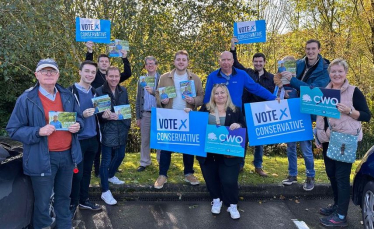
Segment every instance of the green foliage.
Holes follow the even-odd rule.
[[[64,0],[46,1],[38,0],[8,0],[0,2],[0,86],[3,92],[0,98],[0,126],[4,129],[17,97],[24,91],[36,83],[34,72],[37,63],[41,58],[54,57],[59,65],[61,71],[59,82],[66,87],[78,80],[78,65],[85,57],[85,45],[75,41],[75,17],[99,18],[112,20],[112,38],[130,41],[129,59],[131,64],[133,76],[123,84],[128,88],[130,103],[135,105],[137,83],[140,76],[144,74],[144,58],[151,54],[158,59],[160,73],[170,71],[173,67],[174,53],[180,49],[186,49],[190,55],[190,69],[201,77],[204,84],[208,73],[218,67],[218,56],[221,51],[228,50],[234,21],[266,19],[268,34],[266,43],[238,46],[238,57],[245,66],[250,67],[252,54],[262,51],[267,57],[266,68],[272,72],[276,71],[276,62],[285,56],[292,55],[298,58],[303,57],[305,41],[312,38],[319,39],[322,43],[321,55],[331,60],[340,57],[347,59],[350,66],[348,78],[352,84],[357,86],[363,91],[372,112],[374,97],[373,91],[374,55],[374,26],[372,1],[343,0],[291,0],[287,1],[271,0],[236,1],[222,0],[187,0],[183,1],[167,0],[139,0],[135,1],[99,0],[74,1]],[[365,151],[374,141],[373,124],[364,124],[365,135],[360,152]],[[105,53],[105,45],[97,44],[95,48],[95,54]],[[123,67],[120,58],[113,58],[111,64]],[[139,137],[136,133],[137,129],[134,124],[134,142]]]

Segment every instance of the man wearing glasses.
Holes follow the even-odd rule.
[[[51,195],[54,189],[54,207],[56,215],[56,226],[59,228],[72,228],[72,223],[69,210],[70,200],[70,194],[74,169],[81,160],[81,150],[77,135],[78,132],[83,129],[83,123],[78,106],[71,92],[56,83],[59,77],[59,71],[57,63],[52,59],[44,59],[39,61],[35,73],[38,82],[35,86],[27,90],[18,98],[14,109],[7,125],[6,130],[12,139],[22,142],[24,150],[23,155],[23,167],[24,173],[30,177],[34,193],[34,201],[33,224],[33,228],[46,228],[51,226],[54,220],[49,216],[49,204]],[[49,123],[49,111],[54,111],[77,112],[76,122],[68,127],[68,131],[56,131],[55,127]]]
[[[160,75],[157,71],[157,61],[155,57],[151,56],[147,56],[145,59],[145,68],[147,71],[147,77],[154,77],[155,82],[154,87],[148,86],[142,87],[141,83],[138,84],[137,94],[136,101],[136,112],[137,126],[140,127],[141,135],[141,144],[140,161],[140,165],[137,170],[139,172],[145,171],[146,167],[152,164],[150,156],[150,139],[151,117],[151,108],[157,106],[156,96],[155,98],[156,90],[160,76]],[[159,151],[157,151],[157,156],[159,161]]]

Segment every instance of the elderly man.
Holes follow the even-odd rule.
[[[158,107],[162,108],[183,110],[185,108],[189,108],[192,110],[196,110],[198,106],[202,105],[203,95],[202,83],[198,76],[187,70],[189,62],[189,57],[187,51],[181,50],[174,55],[174,64],[175,68],[170,72],[163,74],[160,78],[158,88],[172,86],[176,88],[177,97],[173,98],[163,98],[161,93],[157,89],[156,95]],[[167,181],[167,173],[170,166],[172,152],[164,150],[161,150],[160,154],[159,171],[159,176],[154,185],[155,189],[161,189]],[[197,185],[200,183],[193,174],[194,172],[193,168],[194,160],[194,155],[183,154],[184,172],[185,179],[184,180],[192,185]],[[196,97],[185,96],[185,99],[182,98],[182,93],[180,85],[180,81],[193,80],[195,85]]]
[[[136,114],[137,124],[140,128],[141,134],[141,144],[140,161],[140,165],[137,170],[139,172],[145,171],[146,167],[152,164],[150,156],[150,139],[151,117],[151,108],[157,106],[157,102],[155,97],[156,91],[155,89],[157,88],[160,75],[157,71],[157,61],[155,57],[151,56],[147,56],[145,59],[145,68],[147,71],[146,77],[150,77],[154,78],[154,87],[148,86],[143,87],[141,82],[139,83],[137,91],[136,104]],[[157,157],[159,161],[159,151],[157,151]]]
[[[274,81],[280,88],[284,86],[289,98],[294,98],[299,96],[300,86],[322,87],[326,87],[330,79],[327,69],[328,69],[329,61],[325,59],[320,55],[321,45],[318,40],[311,39],[306,42],[305,50],[306,56],[296,62],[296,77],[293,77],[292,73],[287,71],[281,72],[282,77],[286,78],[290,83],[289,85],[283,85],[281,81],[278,77],[274,77]],[[310,191],[314,189],[314,176],[315,178],[314,160],[311,141],[303,141],[299,143],[304,157],[307,178],[302,188],[306,191]],[[297,182],[297,152],[296,150],[297,142],[292,142],[287,144],[287,151],[289,166],[288,168],[289,172],[288,178],[281,182],[285,185],[291,185]],[[312,115],[312,122],[316,119],[315,115]]]
[[[72,223],[69,210],[70,200],[70,194],[74,169],[81,161],[81,151],[77,134],[82,129],[83,125],[79,108],[72,94],[68,90],[57,84],[59,77],[59,71],[57,63],[52,59],[44,59],[39,61],[35,73],[36,78],[38,81],[35,86],[27,90],[19,97],[17,101],[6,128],[11,138],[22,142],[24,147],[23,158],[23,168],[26,175],[30,176],[34,193],[34,206],[33,225],[34,229],[45,228],[52,226],[53,220],[49,214],[49,205],[52,192],[54,192],[54,207],[56,215],[56,226],[59,228],[72,228]],[[75,123],[69,126],[68,131],[56,131],[55,127],[49,123],[49,111],[73,112],[77,112],[77,118]]]

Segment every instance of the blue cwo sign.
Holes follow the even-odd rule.
[[[225,126],[208,125],[207,128],[206,133],[205,152],[212,153],[234,156],[239,157],[244,157],[244,151],[246,139],[245,137],[246,133],[246,128],[241,128],[233,130],[230,130],[229,127]]]
[[[340,117],[340,113],[336,106],[340,101],[340,97],[341,93],[340,90],[332,89],[321,88],[315,87],[317,88],[311,88],[307,86],[300,86],[300,92],[301,112],[304,113],[313,114],[328,117],[339,119]]]
[[[208,120],[208,113],[204,112],[194,112],[194,111],[187,113],[182,110],[152,108],[151,121],[151,148],[194,155],[206,157],[204,150],[206,127]]]
[[[298,97],[293,99],[281,100],[279,104],[278,101],[271,101],[245,104],[245,114],[251,114],[246,116],[249,144],[250,146],[271,144],[278,143],[295,142],[297,141],[312,140],[313,138],[311,119],[309,114],[300,113],[300,101]]]
[[[262,42],[266,42],[266,24],[265,20],[260,20],[256,21],[235,22],[234,23],[234,36],[236,36],[239,41],[238,43],[241,44],[255,43]]]
[[[81,18],[77,17],[76,20],[76,41],[80,41],[84,42],[91,41],[97,43],[110,43],[110,29],[111,27],[110,20],[91,19],[87,18]]]

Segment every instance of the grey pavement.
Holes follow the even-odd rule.
[[[130,201],[122,200],[115,206],[109,206],[101,201],[97,202],[103,206],[104,210],[98,212],[94,212],[87,210],[79,210],[73,223],[79,229],[97,229],[156,228],[185,229],[189,228],[196,229],[219,229],[242,228],[267,229],[274,228],[297,229],[293,220],[304,221],[309,228],[325,228],[318,223],[321,216],[318,212],[319,208],[332,202],[332,199],[320,198],[272,198],[268,199],[259,199],[239,202],[239,210],[242,217],[238,220],[232,220],[226,211],[226,207],[222,207],[221,215],[215,216],[210,213],[211,206],[209,201]],[[363,228],[361,221],[361,212],[359,207],[355,206],[351,203],[349,208],[348,219],[350,229]]]

